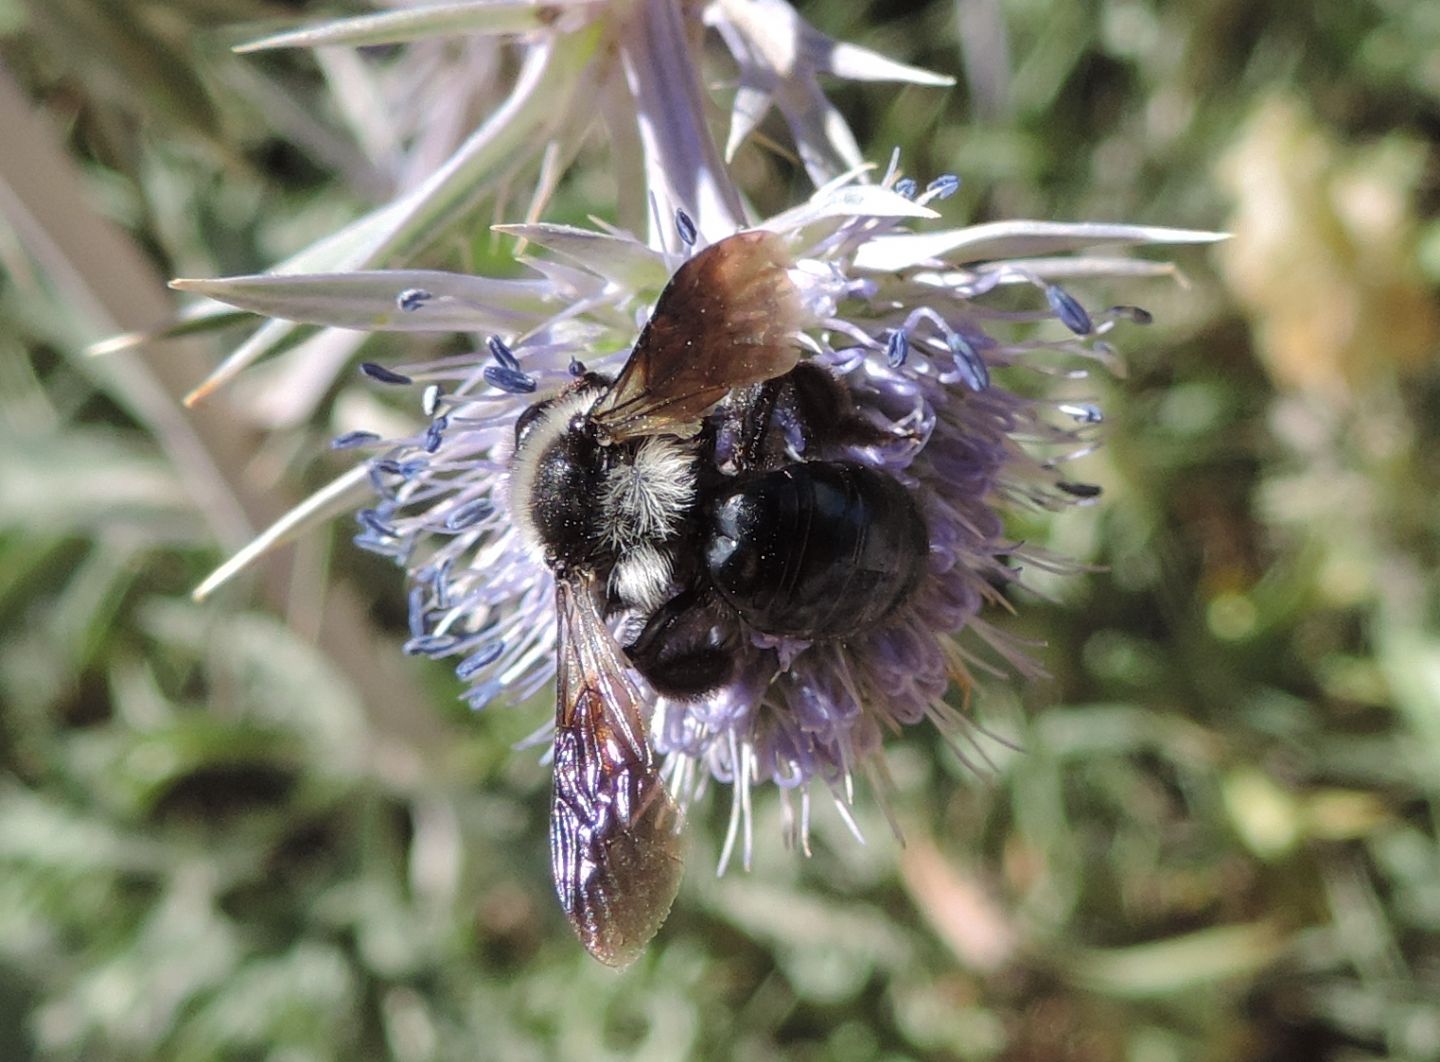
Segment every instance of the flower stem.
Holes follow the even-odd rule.
[[[695,53],[701,42],[690,32],[692,20],[698,30],[698,14],[680,0],[638,0],[621,32],[620,49],[627,83],[633,96],[645,163],[647,186],[657,208],[651,212],[649,240],[653,246],[677,248],[678,240],[669,223],[677,208],[684,209],[711,240],[744,228],[744,211],[740,196],[724,166],[717,143],[710,132]]]

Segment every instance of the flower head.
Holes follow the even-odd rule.
[[[670,790],[684,801],[714,779],[731,785],[734,811],[725,860],[739,837],[748,862],[750,789],[765,781],[798,798],[794,840],[805,845],[812,787],[830,791],[844,814],[857,772],[883,786],[882,735],[928,719],[951,729],[960,719],[945,697],[980,661],[955,635],[967,630],[1023,672],[1032,666],[980,613],[1018,574],[1017,560],[1050,566],[1052,559],[1006,536],[1004,514],[1015,507],[1056,508],[1091,498],[1095,489],[1065,479],[1066,458],[1088,447],[1099,413],[1092,404],[1047,398],[1036,382],[1114,360],[1107,336],[1120,323],[1146,320],[1134,307],[1087,308],[1061,284],[1071,277],[1164,275],[1164,263],[1071,253],[1099,245],[1201,242],[1215,234],[1125,225],[1004,222],[935,231],[914,231],[959,184],[948,174],[921,186],[891,163],[877,184],[863,165],[835,173],[856,154],[814,87],[817,70],[864,76],[917,75],[809,31],[779,0],[722,0],[705,9],[742,69],[734,118],[741,137],[771,102],[789,117],[809,173],[823,183],[809,200],[768,220],[750,216],[706,130],[691,40],[693,10],[668,0],[566,5],[570,37],[538,31],[537,40],[564,41],[585,30],[612,35],[620,73],[591,64],[583,74],[622,111],[640,146],[651,216],[646,236],[537,223],[498,227],[541,249],[523,259],[534,275],[520,280],[491,280],[441,271],[381,270],[191,282],[185,286],[225,302],[286,318],[351,328],[476,332],[488,338],[470,354],[401,367],[362,366],[377,384],[417,388],[424,423],[403,439],[350,431],[335,446],[363,449],[373,501],[359,512],[358,545],[393,558],[410,577],[410,652],[453,662],[472,706],[521,701],[543,689],[554,675],[557,632],[552,573],[523,534],[508,484],[518,419],[535,400],[558,393],[585,372],[612,374],[626,360],[662,286],[688,255],[745,227],[769,231],[786,247],[807,357],[834,379],[870,435],[823,457],[859,463],[900,484],[919,507],[928,540],[922,575],[904,606],[845,641],[749,633],[730,679],[699,698],[653,697],[648,739],[665,758]],[[794,462],[814,460],[802,431],[790,431],[787,445]],[[1028,300],[1000,300],[1001,288],[1029,290]]]
[[[780,236],[790,251],[809,359],[832,374],[883,441],[847,447],[844,457],[894,476],[918,501],[929,536],[926,570],[909,606],[845,644],[753,634],[732,682],[697,700],[656,697],[650,736],[682,797],[710,777],[733,785],[740,827],[753,785],[766,781],[799,794],[798,839],[803,842],[810,783],[819,783],[846,804],[855,773],[875,772],[882,734],[929,719],[951,729],[959,720],[945,698],[953,682],[967,684],[974,656],[953,637],[966,628],[1024,671],[1028,660],[979,615],[1017,577],[1017,559],[1049,565],[1050,559],[1005,535],[1004,513],[1017,506],[1056,508],[1092,497],[1094,491],[1064,477],[1066,456],[1087,446],[1100,414],[1092,404],[1038,397],[1006,384],[1114,359],[1106,338],[1117,324],[1147,319],[1133,307],[1088,310],[1058,281],[1099,271],[1164,272],[1158,263],[1050,255],[1099,243],[1173,242],[1207,238],[1206,234],[1118,225],[999,224],[930,233],[907,231],[955,186],[946,176],[918,191],[893,164],[879,184],[861,184],[854,174],[823,187],[809,202],[756,226]],[[409,572],[411,636],[405,650],[453,662],[472,706],[521,701],[544,688],[554,674],[556,629],[552,575],[522,535],[507,485],[517,419],[536,399],[558,393],[581,372],[614,373],[627,356],[661,285],[683,258],[623,234],[532,224],[505,228],[545,249],[527,261],[544,279],[503,283],[443,274],[396,274],[383,307],[375,304],[383,274],[330,282],[331,290],[364,288],[374,318],[451,327],[466,315],[482,316],[495,330],[480,351],[396,369],[363,366],[375,382],[417,389],[426,423],[411,436],[388,440],[353,432],[334,444],[373,452],[367,466],[376,501],[360,511],[357,544],[395,559]],[[684,253],[729,233],[703,231],[682,211],[676,221]],[[1012,285],[1035,292],[1020,309],[999,306],[995,290]],[[798,433],[790,442],[797,460],[810,458]]]

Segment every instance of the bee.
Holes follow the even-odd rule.
[[[848,391],[824,369],[801,360],[802,307],[781,237],[756,229],[718,241],[689,258],[672,277],[616,378],[585,372],[562,393],[528,407],[518,418],[509,492],[518,527],[554,575],[558,637],[550,848],[554,882],[561,905],[581,942],[600,961],[620,967],[636,958],[667,916],[682,875],[678,806],[664,785],[647,730],[648,696],[632,675],[667,697],[698,698],[727,684],[755,634],[820,640],[847,638],[880,622],[910,599],[923,569],[929,540],[916,501],[894,477],[852,461],[821,459],[826,448],[894,439],[859,416]],[[627,640],[623,648],[610,622],[618,617]]]

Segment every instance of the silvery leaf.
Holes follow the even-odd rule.
[[[471,2],[442,3],[335,20],[272,35],[238,45],[234,50],[241,53],[290,47],[361,46],[401,43],[430,37],[459,34],[512,34],[553,27],[560,13],[556,4],[541,5],[529,0],[471,0]],[[581,6],[570,0],[570,6]]]
[[[1103,244],[1139,245],[1207,243],[1227,239],[1226,234],[1206,231],[1107,223],[1064,223],[1040,221],[1002,221],[931,233],[879,235],[858,250],[855,263],[858,268],[890,273],[936,259],[959,263],[1060,253]]]
[[[632,238],[593,231],[566,225],[540,223],[536,224],[504,224],[493,226],[494,231],[528,240],[562,255],[599,276],[612,281],[629,290],[642,290],[662,286],[670,272],[663,257],[659,252]]]
[[[208,279],[176,279],[170,286],[257,313],[296,322],[370,331],[473,331],[514,333],[532,327],[552,312],[547,285],[540,281],[496,280],[434,270],[385,270],[297,275],[269,274]],[[414,309],[403,309],[401,303],[413,304]]]
[[[833,218],[862,217],[895,217],[936,218],[938,213],[895,192],[877,185],[848,184],[817,195],[807,202],[775,217],[766,223],[766,227],[775,231],[796,231],[822,220]]]

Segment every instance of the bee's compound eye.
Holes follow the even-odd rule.
[[[518,416],[515,425],[515,440],[517,450],[523,447],[526,437],[539,421],[545,412],[552,404],[553,400],[546,400],[531,405]]]

